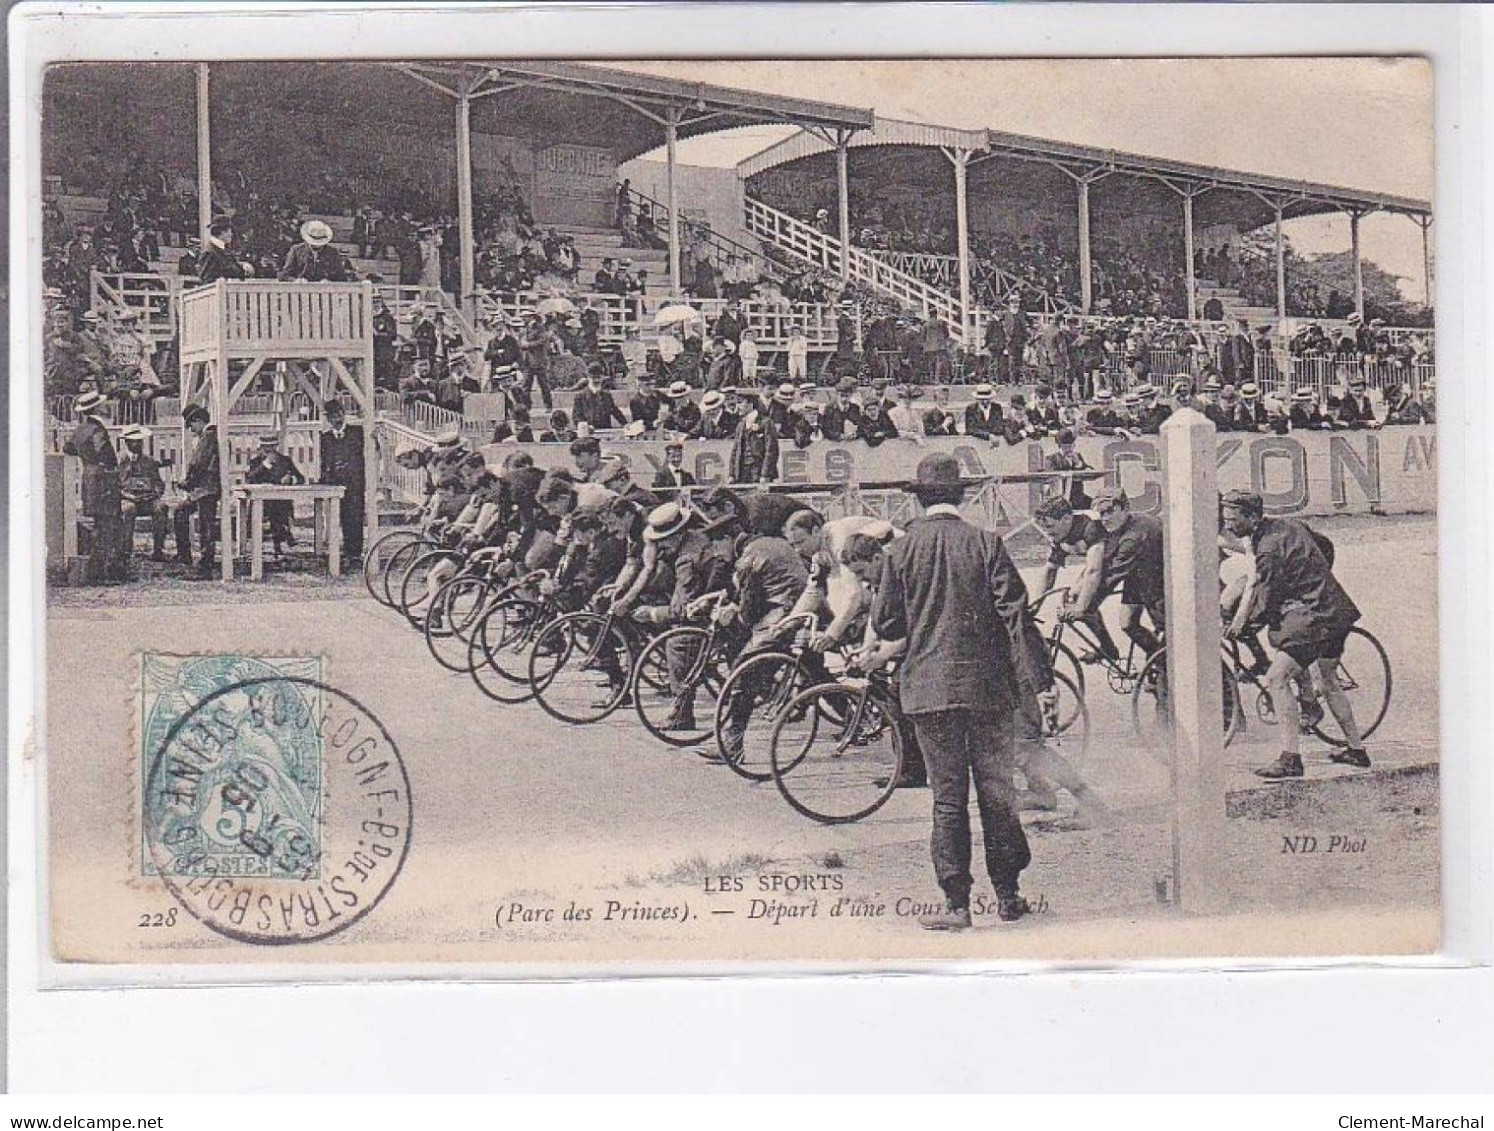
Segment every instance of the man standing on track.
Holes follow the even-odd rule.
[[[935,452],[919,461],[911,491],[926,509],[926,517],[909,525],[906,537],[890,546],[872,614],[873,628],[883,641],[907,641],[903,665],[899,673],[902,709],[911,720],[925,758],[934,799],[931,847],[936,874],[947,908],[919,920],[927,930],[952,930],[970,927],[971,835],[968,812],[969,786],[974,779],[985,845],[986,864],[996,893],[998,918],[1012,922],[1031,911],[1019,892],[1020,873],[1032,859],[1014,800],[1014,715],[1023,685],[1050,697],[1053,673],[1039,634],[1027,631],[1027,591],[1000,538],[961,520],[956,507],[965,497],[959,462],[953,455]]]

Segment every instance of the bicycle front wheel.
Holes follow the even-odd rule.
[[[1171,761],[1172,706],[1166,655],[1168,649],[1161,647],[1151,656],[1141,670],[1131,696],[1133,727],[1139,742],[1155,759],[1168,765]],[[1224,745],[1228,745],[1242,729],[1242,709],[1238,682],[1227,660],[1221,659],[1221,721]]]
[[[713,634],[707,629],[688,625],[675,627],[654,638],[642,649],[631,673],[631,690],[637,715],[650,734],[672,747],[700,746],[712,738],[718,696],[725,678],[715,651]]]
[[[831,683],[814,686],[796,695],[777,716],[770,740],[770,767],[774,781],[783,797],[797,812],[823,824],[840,824],[861,820],[882,807],[894,792],[901,770],[901,745],[893,740],[896,724],[887,706],[867,688]]]
[[[794,697],[807,683],[800,660],[786,652],[767,652],[750,657],[731,671],[720,691],[715,710],[714,731],[721,760],[734,772],[750,781],[762,782],[771,779],[771,737],[780,716]]]
[[[1362,737],[1366,739],[1376,731],[1386,715],[1392,691],[1392,672],[1387,653],[1376,636],[1356,625],[1348,632],[1343,653],[1332,669],[1338,685],[1347,698]],[[1326,702],[1324,715],[1311,729],[1324,742],[1337,746],[1347,746],[1347,741],[1337,728],[1331,711],[1326,711]]]
[[[461,555],[449,549],[436,549],[417,556],[406,569],[400,581],[398,596],[398,607],[415,628],[423,630],[425,618],[436,592],[446,582],[434,580],[438,568],[449,575],[454,575],[464,562]]]
[[[377,588],[382,598],[380,603],[392,609],[398,608],[399,584],[410,565],[418,556],[439,548],[438,543],[425,537],[418,537],[414,540],[405,542],[389,552],[383,566]]]
[[[550,715],[560,721],[580,725],[599,722],[611,715],[628,697],[628,675],[633,665],[633,649],[625,633],[609,618],[589,612],[577,612],[556,619],[539,634],[529,654],[529,684],[536,702]]]
[[[469,640],[472,632],[490,602],[491,584],[486,578],[470,575],[459,575],[448,582],[437,592],[424,623],[424,634],[427,646],[438,664],[450,671],[463,672],[468,670]]]
[[[468,669],[474,681],[484,694],[498,702],[513,704],[525,702],[532,697],[528,676],[529,653],[543,624],[545,613],[540,603],[525,597],[512,596],[498,601],[479,619],[472,632],[468,647]]]
[[[392,605],[385,587],[384,577],[390,561],[396,552],[421,540],[421,535],[418,529],[396,529],[383,534],[368,547],[361,568],[363,582],[367,591],[376,602],[387,607]]]

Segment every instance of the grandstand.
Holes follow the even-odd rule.
[[[553,325],[562,350],[614,382],[623,373],[622,345],[636,336],[660,373],[658,310],[689,301],[698,341],[726,310],[757,342],[763,382],[787,376],[791,339],[815,357],[808,374],[820,382],[877,375],[1000,382],[989,351],[993,322],[1015,304],[1035,330],[1054,324],[1096,346],[1091,368],[1112,386],[1217,372],[1220,350],[1237,319],[1271,330],[1256,352],[1255,373],[1264,389],[1282,393],[1304,381],[1325,395],[1350,363],[1290,348],[1289,335],[1313,288],[1287,276],[1282,221],[1337,210],[1357,220],[1373,210],[1408,215],[1428,233],[1427,202],[1005,134],[890,120],[861,109],[575,64],[460,61],[399,63],[68,64],[47,72],[43,116],[44,277],[52,322],[68,327],[48,344],[49,436],[59,437],[82,371],[54,364],[62,338],[87,335],[85,313],[116,343],[138,339],[157,384],[110,406],[117,424],[143,422],[157,431],[156,451],[181,451],[183,304],[213,215],[232,218],[236,250],[259,280],[272,279],[305,221],[323,220],[352,270],[395,319],[388,355],[366,342],[376,383],[367,403],[387,444],[369,476],[392,502],[417,490],[386,456],[454,424],[482,438],[507,411],[483,377],[443,402],[377,359],[415,356],[416,327],[436,316],[455,339],[433,362],[482,351],[504,322],[525,323],[548,300],[576,308]],[[262,343],[260,367],[244,378],[247,355],[223,364],[235,378],[224,480],[242,466],[254,431],[311,427],[335,384],[297,392],[284,352]],[[692,136],[766,122],[798,131],[738,165],[727,217],[684,194],[676,143]],[[1430,335],[1387,326],[1351,367],[1377,387],[1421,386],[1432,374]],[[619,183],[621,165],[662,146],[668,159],[662,184],[648,192]],[[1317,313],[1332,334],[1350,310],[1366,314],[1363,290]],[[928,346],[908,344],[939,324],[949,363],[925,371]],[[1031,355],[1026,376],[1068,383],[1051,358]],[[707,367],[684,333],[691,368],[668,370],[699,386]],[[314,464],[314,444],[296,449]]]

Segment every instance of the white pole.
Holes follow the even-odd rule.
[[[1353,270],[1354,302],[1355,309],[1362,320],[1364,314],[1364,294],[1359,225],[1360,213],[1351,211],[1350,217],[1351,251]]]
[[[1418,224],[1421,229],[1424,273],[1424,305],[1430,309],[1432,305],[1432,273],[1431,250],[1429,238],[1429,230],[1431,222],[1431,216],[1426,216],[1418,219]]]
[[[1278,203],[1275,207],[1275,258],[1278,319],[1284,320],[1287,315],[1287,299],[1285,262],[1284,258],[1283,213],[1282,206]]]
[[[681,262],[676,177],[677,143],[679,112],[672,108],[667,112],[666,127],[668,235],[671,296],[678,298],[682,296],[681,275]]]
[[[471,101],[469,94],[464,91],[456,102],[456,160],[460,279],[459,307],[471,322],[475,322],[473,303],[475,287],[472,167],[470,119]]]
[[[208,63],[199,63],[196,67],[197,159],[198,213],[201,247],[206,248],[212,216],[212,182],[211,165],[209,71]]]
[[[1090,242],[1090,213],[1089,180],[1081,178],[1078,182],[1078,221],[1079,263],[1081,290],[1081,306],[1084,313],[1091,312],[1093,297],[1093,287]]]
[[[1185,244],[1185,265],[1187,296],[1187,316],[1190,321],[1197,317],[1196,306],[1196,285],[1194,263],[1195,256],[1193,214],[1193,196],[1190,191],[1182,195]]]
[[[970,253],[968,231],[967,169],[971,151],[961,149],[949,151],[955,174],[959,296],[961,309],[961,345],[968,346],[970,342],[971,303],[970,298]]]
[[[849,251],[851,243],[849,209],[848,170],[848,149],[849,135],[844,131],[838,131],[836,149],[839,232],[841,245],[840,266],[840,276],[842,280],[849,280]]]
[[[1161,427],[1166,505],[1164,514],[1167,686],[1171,717],[1175,813],[1174,872],[1178,904],[1190,913],[1208,914],[1222,910],[1226,901],[1226,799],[1223,752],[1223,691],[1221,673],[1221,615],[1219,606],[1216,427],[1202,414],[1188,407],[1176,411]]]

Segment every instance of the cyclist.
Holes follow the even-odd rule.
[[[1044,500],[1035,513],[1035,523],[1053,545],[1045,566],[1040,591],[1046,592],[1054,587],[1060,569],[1070,556],[1082,556],[1084,560],[1084,576],[1102,576],[1104,568],[1105,529],[1092,513],[1074,510],[1068,498],[1061,495]],[[1084,625],[1092,636],[1098,651],[1086,651],[1077,658],[1087,664],[1106,660],[1119,664],[1119,651],[1097,607],[1074,618]]]
[[[1099,556],[1100,570],[1086,570],[1077,594],[1072,594],[1059,616],[1066,620],[1077,620],[1097,611],[1104,598],[1119,588],[1122,604],[1121,629],[1148,657],[1161,646],[1157,634],[1164,626],[1164,563],[1161,522],[1155,517],[1133,513],[1123,489],[1102,490],[1094,499],[1094,512],[1104,532]],[[1146,611],[1156,632],[1141,623],[1141,612]]]
[[[1278,651],[1265,675],[1265,684],[1276,710],[1275,723],[1283,749],[1276,761],[1254,772],[1267,780],[1303,777],[1304,770],[1299,751],[1301,716],[1293,680],[1304,670],[1310,670],[1346,740],[1347,748],[1330,751],[1329,761],[1364,769],[1371,765],[1351,705],[1337,679],[1336,670],[1349,630],[1361,618],[1359,609],[1340,585],[1314,532],[1299,520],[1265,517],[1262,497],[1253,491],[1234,490],[1224,496],[1222,510],[1226,528],[1234,537],[1247,538],[1255,559],[1253,575],[1225,632],[1234,639],[1263,624],[1269,629],[1268,638]]]

